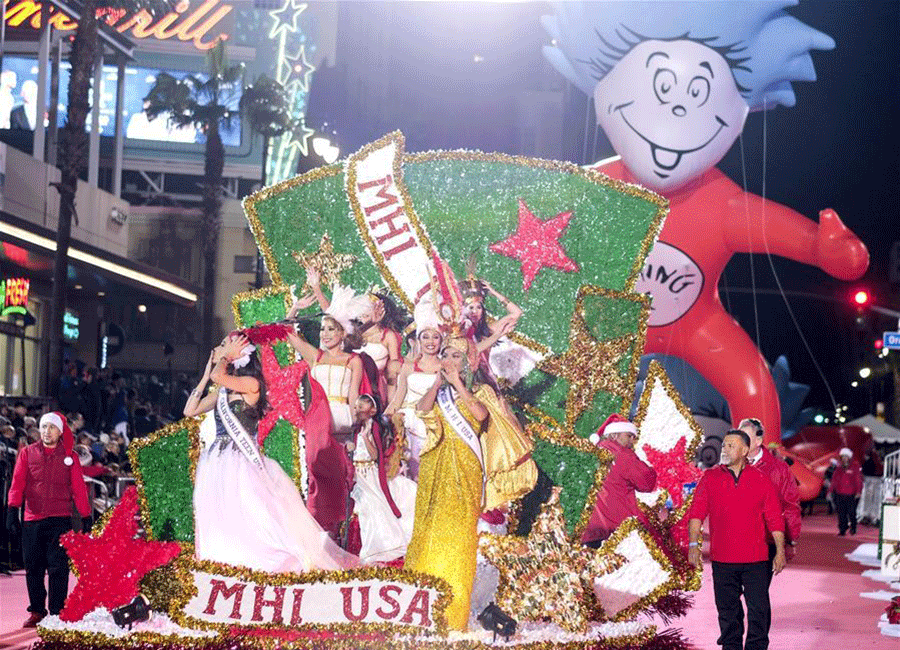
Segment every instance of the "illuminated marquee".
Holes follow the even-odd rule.
[[[156,18],[144,9],[131,13],[120,9],[102,8],[97,10],[97,16],[118,32],[137,39],[152,38],[159,40],[175,39],[185,42],[191,41],[198,50],[209,50],[220,40],[228,40],[228,33],[211,34],[214,29],[233,9],[233,5],[223,4],[218,0],[207,0],[192,10],[190,0],[180,0],[173,11]],[[41,25],[41,3],[33,0],[6,0],[6,24],[11,27],[24,26],[39,29]],[[49,21],[52,26],[61,31],[71,31],[77,28],[77,21],[51,7]]]
[[[6,316],[12,314],[16,314],[25,315],[27,310],[29,289],[30,280],[23,278],[11,278],[0,281],[0,293],[4,297],[3,308],[0,312],[0,316]]]

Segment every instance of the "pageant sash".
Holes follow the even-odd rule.
[[[252,437],[243,426],[230,409],[227,398],[227,392],[226,388],[220,388],[216,406],[218,414],[229,436],[244,456],[261,471],[266,472],[266,469],[258,449]]]
[[[460,438],[464,441],[476,456],[481,466],[482,472],[482,503],[484,503],[486,474],[481,445],[477,434],[456,405],[452,395],[452,388],[446,384],[439,389],[437,396],[437,402],[442,413],[447,421]]]

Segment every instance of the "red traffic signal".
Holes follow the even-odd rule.
[[[864,308],[869,306],[872,300],[872,297],[868,290],[864,289],[855,289],[852,294],[852,303],[858,308]]]

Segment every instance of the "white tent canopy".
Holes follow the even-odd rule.
[[[893,444],[900,443],[900,430],[869,414],[851,421],[846,424],[851,425],[859,426],[867,430],[872,435],[875,442]]]

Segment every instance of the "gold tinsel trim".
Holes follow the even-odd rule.
[[[178,624],[186,628],[218,631],[222,634],[233,628],[234,624],[203,621],[186,615],[183,610],[198,593],[191,571],[198,571],[229,577],[266,586],[285,586],[301,584],[339,584],[354,580],[376,580],[393,581],[437,591],[438,596],[432,608],[435,627],[433,631],[444,636],[447,632],[446,609],[451,599],[452,588],[442,579],[427,574],[388,567],[364,567],[356,569],[337,571],[326,571],[316,570],[301,574],[291,573],[266,573],[239,566],[233,566],[205,560],[194,559],[191,554],[182,553],[174,562],[178,581],[181,586],[180,597],[173,598],[170,604],[169,616]],[[292,626],[282,624],[268,623],[252,626],[253,629],[322,631],[354,634],[381,631],[403,632],[415,635],[431,632],[414,626],[373,623],[307,624]]]
[[[573,448],[584,453],[588,453],[596,457],[599,461],[593,484],[586,497],[585,504],[570,536],[571,540],[580,542],[589,522],[602,485],[606,478],[614,459],[613,455],[607,450],[595,445],[566,429],[549,415],[531,405],[525,405],[525,411],[533,419],[526,427],[526,431],[534,438],[538,438],[557,446]]]
[[[147,447],[164,438],[174,435],[183,430],[187,430],[190,441],[189,457],[190,463],[190,478],[192,485],[195,481],[196,467],[200,452],[199,427],[199,421],[195,418],[185,418],[179,421],[161,428],[147,436],[132,442],[127,451],[138,491],[138,498],[141,516],[148,539],[155,539],[150,522],[150,509],[145,490],[145,483],[138,459],[139,452],[142,448]]]
[[[297,186],[336,176],[342,173],[343,169],[341,163],[329,166],[317,168],[311,171],[263,189],[245,198],[243,202],[243,207],[251,229],[257,242],[258,247],[263,256],[272,284],[279,285],[284,283],[280,270],[257,212],[257,203],[276,196]]]
[[[654,589],[648,594],[619,612],[611,618],[606,615],[599,602],[594,599],[597,609],[605,619],[617,622],[629,620],[670,592],[680,589],[682,583],[674,567],[664,552],[660,549],[651,535],[644,528],[635,517],[630,517],[624,521],[603,543],[597,551],[603,555],[618,555],[615,551],[616,547],[629,535],[634,532],[639,535],[653,558],[669,574],[669,579]]]
[[[667,199],[647,189],[612,178],[597,170],[581,167],[572,163],[498,153],[486,153],[478,151],[456,150],[458,151],[430,151],[404,156],[404,162],[418,163],[439,160],[458,160],[482,162],[496,162],[571,174],[632,197],[644,200],[656,206],[656,213],[642,242],[629,276],[624,286],[626,292],[632,291],[644,265],[644,260],[658,237],[669,210],[669,203]]]
[[[359,637],[330,638],[325,642],[309,639],[292,640],[275,637],[228,636],[229,647],[255,647],[264,650],[307,650],[326,647],[330,650],[489,650],[496,647],[491,643],[469,640],[451,641],[429,636],[403,637],[386,640],[369,636]],[[160,650],[172,645],[197,650],[222,650],[226,637],[221,633],[208,637],[186,637],[148,632],[134,632],[125,637],[110,637],[103,634],[73,630],[53,630],[38,628],[39,635],[45,643],[71,645],[73,650],[85,650],[95,646],[128,649],[140,644],[157,644]],[[604,648],[634,647],[643,645],[656,635],[656,627],[648,624],[641,633],[635,634],[567,642],[538,641],[507,646],[514,650],[583,650],[601,643]]]
[[[400,193],[403,203],[403,210],[415,230],[418,241],[424,248],[430,259],[433,255],[433,248],[416,214],[402,175],[402,169],[405,141],[401,131],[395,131],[367,145],[348,158],[346,167],[345,190],[358,230],[375,265],[393,293],[398,297],[410,312],[414,310],[414,305],[388,267],[370,233],[356,193],[353,189],[357,183],[357,168],[359,161],[375,151],[393,143],[396,148],[392,171],[394,184]]]
[[[290,287],[282,284],[275,284],[261,288],[238,293],[233,296],[231,303],[232,311],[236,328],[241,329],[252,327],[255,323],[248,324],[244,322],[240,312],[241,303],[262,300],[266,298],[281,296],[283,298],[285,306],[285,314],[289,311],[293,304],[293,300]]]

